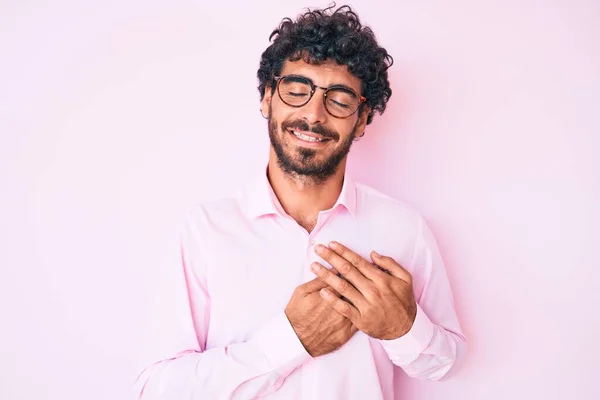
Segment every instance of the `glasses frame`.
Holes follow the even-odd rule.
[[[323,104],[327,112],[335,118],[343,119],[348,118],[354,115],[366,100],[364,96],[360,95],[353,89],[343,85],[335,85],[328,87],[322,87],[314,84],[310,78],[299,75],[289,74],[291,75],[277,76],[272,77],[276,83],[276,89],[279,96],[283,103],[291,107],[298,108],[302,107],[309,103],[315,93],[317,88],[324,90],[323,99]],[[359,99],[359,104],[353,112],[347,116],[338,116],[329,111],[327,105],[327,95],[329,91],[334,89],[343,89],[352,93]],[[302,79],[307,81],[311,88],[310,95],[306,101],[300,105],[292,105],[286,102],[280,92],[280,82],[286,78],[290,78],[291,77]]]

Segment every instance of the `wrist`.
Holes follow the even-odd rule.
[[[388,340],[394,340],[399,338],[407,334],[412,328],[416,319],[417,311],[417,305],[414,301],[406,310],[404,314],[403,322],[398,325],[398,329],[396,330],[387,337],[381,339]]]

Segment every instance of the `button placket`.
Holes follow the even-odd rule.
[[[316,244],[318,244],[317,236],[318,232],[315,228],[309,235],[306,244],[306,260],[304,272],[305,276],[305,281],[313,280],[316,276],[310,267],[313,262],[318,261],[314,249]]]

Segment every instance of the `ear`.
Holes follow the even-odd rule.
[[[365,106],[361,113],[360,112],[359,119],[357,125],[356,131],[358,135],[359,135],[365,131],[366,126],[369,113],[371,109],[367,106]]]
[[[261,102],[261,108],[263,115],[268,115],[269,113],[269,109],[271,104],[272,98],[272,92],[271,87],[272,86],[268,85],[265,88],[265,92],[263,98]]]

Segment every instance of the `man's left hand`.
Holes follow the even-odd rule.
[[[316,246],[316,253],[329,263],[332,267],[343,275],[345,279],[338,276],[319,263],[315,262],[311,266],[314,273],[349,302],[343,300],[331,290],[326,288],[320,292],[324,299],[330,303],[334,309],[351,320],[354,325],[360,330],[371,337],[378,339],[392,340],[403,336],[410,330],[415,319],[417,308],[412,287],[412,275],[390,257],[382,256],[373,251],[371,255],[372,263],[337,242],[331,242],[328,247],[321,245]]]

